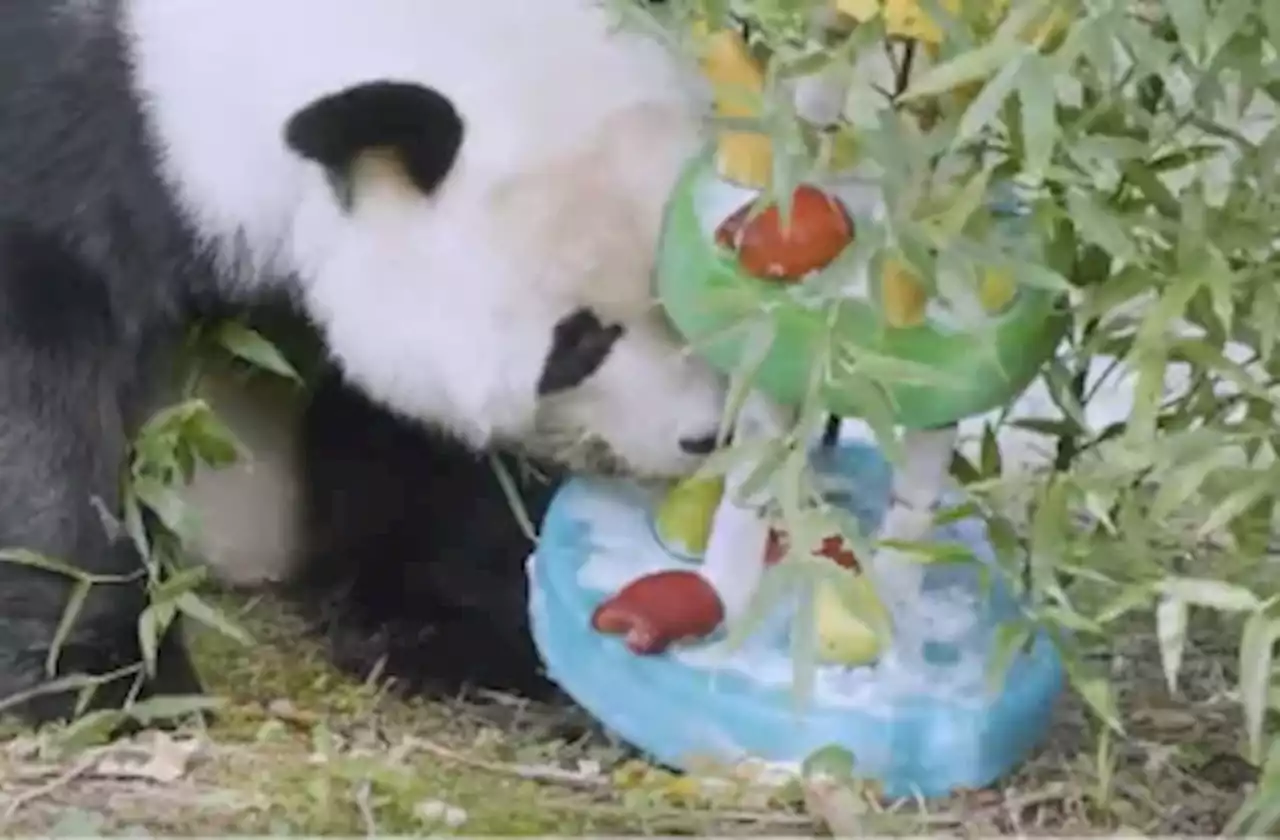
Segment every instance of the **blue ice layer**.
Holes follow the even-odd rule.
[[[534,636],[551,678],[609,729],[662,764],[683,769],[700,760],[727,762],[753,758],[795,767],[816,749],[839,744],[853,753],[859,775],[880,781],[888,796],[943,796],[959,788],[985,787],[1017,766],[1044,737],[1064,678],[1054,647],[1043,637],[1011,664],[1003,685],[991,685],[986,670],[997,624],[1015,614],[1017,606],[1002,586],[983,587],[980,563],[937,563],[925,567],[918,612],[896,623],[893,647],[872,667],[819,666],[810,702],[801,706],[794,690],[787,641],[792,605],[783,606],[741,647],[729,652],[720,633],[703,643],[644,658],[630,653],[619,638],[597,634],[590,626],[591,614],[600,602],[639,574],[691,566],[663,550],[650,529],[654,493],[625,482],[579,479],[563,486],[544,520],[537,554],[530,560],[530,607]],[[854,513],[869,530],[888,506],[891,467],[873,446],[852,442],[818,454],[815,466],[828,482],[829,497]],[[982,521],[967,518],[939,527],[936,538],[965,544],[982,563],[995,563]]]

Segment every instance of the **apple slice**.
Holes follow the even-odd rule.
[[[837,198],[813,186],[801,185],[793,192],[789,225],[783,226],[780,209],[776,204],[751,217],[752,203],[745,204],[726,219],[715,232],[718,245],[734,251],[743,270],[757,278],[787,282],[799,282],[808,274],[827,266],[854,240],[854,225],[848,212]]]
[[[818,548],[813,551],[813,555],[826,557],[843,568],[856,572],[862,571],[856,556],[840,535],[829,535],[823,539]],[[776,528],[771,528],[765,551],[764,562],[766,566],[771,566],[782,560],[790,541],[788,535]]]
[[[632,581],[597,607],[591,618],[592,629],[602,634],[622,636],[628,649],[637,655],[650,655],[662,653],[673,644],[700,640],[714,632],[724,620],[724,608],[715,589],[696,572],[683,570],[666,570],[642,576]]]

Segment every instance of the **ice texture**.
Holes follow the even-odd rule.
[[[857,667],[820,665],[816,670],[811,699],[819,706],[856,708],[863,713],[887,717],[911,698],[931,698],[962,706],[986,704],[991,696],[986,674],[994,638],[995,612],[983,594],[978,565],[948,563],[924,565],[916,599],[895,607],[893,643],[875,664]],[[650,513],[657,498],[652,492],[626,485],[603,483],[581,500],[576,511],[589,536],[590,553],[577,574],[578,585],[605,595],[614,593],[638,576],[667,569],[691,568],[690,564],[667,553],[653,536]],[[739,648],[728,649],[722,633],[696,645],[673,648],[667,654],[691,669],[735,675],[763,688],[791,690],[795,673],[787,638],[797,599],[791,598],[780,604]],[[939,537],[968,544],[979,561],[993,561],[982,539],[981,522],[961,521],[940,528]],[[849,488],[856,509],[857,488]],[[862,514],[874,513],[874,504]]]

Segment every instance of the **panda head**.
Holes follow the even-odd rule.
[[[699,149],[704,101],[680,65],[656,43],[614,30],[605,12],[590,0],[452,4],[421,13],[425,44],[415,45],[388,30],[383,53],[320,89],[283,122],[284,141],[302,173],[287,249],[307,307],[325,332],[330,351],[350,381],[393,410],[451,432],[479,449],[502,444],[578,469],[670,477],[692,471],[713,445],[725,398],[725,380],[688,352],[654,301],[652,274],[664,204],[684,162]],[[378,9],[344,2],[365,37]],[[421,50],[421,55],[398,56],[399,42]]]

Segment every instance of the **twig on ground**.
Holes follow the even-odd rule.
[[[372,783],[366,779],[359,784],[356,792],[355,803],[365,829],[366,837],[378,837],[378,827],[372,804]]]
[[[552,766],[511,764],[489,761],[468,756],[424,739],[414,737],[407,740],[406,746],[429,753],[439,758],[486,772],[525,780],[565,786],[580,790],[601,791],[609,788],[609,780],[603,777],[584,774]]]
[[[702,813],[705,817],[721,825],[731,823],[771,829],[805,828],[812,829],[815,823],[814,817],[809,814],[778,810],[749,810],[716,808]],[[697,813],[687,809],[656,806],[645,810],[642,816],[649,827],[667,820],[686,826]],[[605,803],[573,803],[571,808],[580,812],[589,812],[594,815],[621,818],[633,818],[638,815],[634,806]]]
[[[1063,802],[1070,795],[1063,785],[1057,784],[1050,784],[1043,789],[1016,795],[1005,795],[999,809],[1007,818],[1015,833],[1023,832],[1022,817],[1029,809],[1047,804]]]
[[[6,808],[2,820],[3,824],[7,825],[15,818],[20,810],[28,805],[65,787],[80,777],[91,771],[97,766],[102,754],[102,750],[91,750],[72,766],[46,783],[15,796]]]
[[[463,765],[481,771],[523,780],[565,787],[578,791],[598,793],[611,793],[613,785],[607,777],[580,773],[551,766],[510,764],[474,758],[435,743],[416,737],[407,740],[405,746],[423,751],[443,760]],[[715,808],[713,815],[716,821],[769,826],[775,828],[812,827],[814,819],[808,815],[776,810],[752,810]],[[647,816],[653,819],[668,817],[689,818],[689,812],[684,810],[668,812],[658,809]],[[600,809],[598,805],[592,805],[590,809],[595,811]],[[584,806],[579,803],[576,807],[580,809]]]
[[[808,780],[804,787],[805,808],[812,820],[826,828],[833,837],[854,837],[868,834],[865,818],[868,812],[867,805],[853,789],[833,779],[819,777]]]

